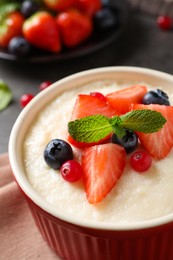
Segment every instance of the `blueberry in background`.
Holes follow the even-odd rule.
[[[101,3],[103,7],[106,6],[110,6],[110,0],[102,0]]]
[[[31,46],[27,40],[24,37],[20,36],[16,36],[18,37],[13,37],[10,41],[8,45],[8,49],[9,53],[10,53],[18,57],[22,57],[26,56],[30,53],[31,47]]]
[[[109,30],[117,27],[119,23],[119,16],[117,10],[106,6],[101,9],[102,10],[97,11],[95,15],[94,16],[93,20],[94,24],[94,29],[100,31],[107,31]]]
[[[29,17],[40,9],[40,7],[38,3],[33,0],[25,0],[22,2],[21,9],[22,10],[20,10],[22,14],[25,18],[28,18]]]

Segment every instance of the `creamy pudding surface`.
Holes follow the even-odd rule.
[[[51,204],[59,211],[63,212],[68,215],[81,219],[94,222],[121,223],[131,223],[143,221],[160,217],[173,212],[173,172],[172,168],[173,162],[173,148],[166,158],[159,161],[152,159],[152,165],[148,171],[141,174],[134,171],[131,167],[128,161],[128,156],[125,169],[120,179],[110,193],[99,203],[93,205],[88,202],[82,180],[75,183],[70,183],[64,180],[58,170],[54,170],[49,167],[44,160],[43,153],[47,143],[53,139],[61,139],[65,140],[67,135],[67,125],[70,120],[75,101],[78,94],[94,92],[99,92],[107,94],[122,88],[130,86],[137,83],[148,86],[148,90],[156,89],[142,82],[130,82],[129,85],[120,84],[107,80],[101,81],[91,82],[87,84],[65,92],[61,94],[50,103],[40,112],[28,131],[24,141],[24,163],[27,177],[34,189],[42,198]],[[81,154],[81,150],[72,146],[76,159],[80,161]],[[173,94],[168,90],[164,90],[169,96],[171,104],[173,104]],[[156,87],[162,89],[161,85]]]

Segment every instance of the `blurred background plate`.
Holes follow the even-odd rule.
[[[56,54],[40,50],[41,49],[33,49],[29,56],[28,56],[24,58],[18,58],[14,55],[9,53],[8,52],[7,50],[0,48],[0,59],[2,59],[11,61],[29,63],[46,62],[59,61],[66,60],[86,55],[101,49],[105,47],[114,41],[119,38],[119,37],[123,31],[127,23],[129,11],[129,7],[128,3],[124,0],[103,0],[106,6],[108,4],[111,8],[115,9],[115,14],[117,9],[119,17],[119,23],[116,27],[111,29],[112,30],[101,32],[94,32],[92,36],[86,41],[81,45],[75,48],[71,49],[66,49],[64,48],[60,53]]]

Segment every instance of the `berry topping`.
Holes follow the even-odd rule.
[[[61,166],[60,171],[62,175],[62,176],[66,181],[71,182],[75,182],[79,180],[82,176],[82,168],[80,164],[78,162],[74,160],[70,160],[68,161],[67,161]]]
[[[84,181],[86,193],[88,201],[92,204],[100,202],[112,189],[115,185],[122,174],[125,166],[126,158],[126,154],[124,148],[118,145],[111,143],[108,144],[98,145],[87,148],[85,148],[83,153],[82,160],[82,165],[84,177]]]
[[[34,95],[30,94],[25,94],[21,96],[20,101],[21,107],[25,107],[34,97]]]
[[[155,89],[157,90],[153,90],[146,93],[143,98],[143,102],[142,103],[147,105],[150,104],[157,104],[169,106],[170,104],[168,95],[166,93],[159,89]]]
[[[119,111],[120,114],[122,114],[126,113],[131,110],[130,109],[132,103],[142,103],[143,96],[144,96],[147,91],[147,90],[146,86],[138,85],[136,85],[116,91],[107,95],[106,97],[109,104],[114,108]]]
[[[111,117],[116,114],[117,111],[110,106],[106,101],[99,98],[98,99],[98,94],[94,96],[94,95],[81,94],[77,96],[76,102],[72,113],[72,117],[71,119],[73,120],[88,116],[98,114],[104,115],[110,117]]]
[[[166,157],[170,151],[173,145],[173,108],[172,106],[168,106],[155,104],[146,105],[140,104],[134,104],[132,108],[137,110],[142,109],[148,109],[157,111],[161,113],[167,121],[164,125],[158,132],[152,133],[148,133],[148,134],[140,132],[137,133],[139,139],[142,145],[145,149],[153,158],[158,159],[162,159]]]
[[[16,55],[18,57],[22,57],[26,56],[30,53],[31,47],[31,45],[29,43],[24,37],[20,36],[15,36],[17,37],[13,37],[10,41],[8,45],[8,49],[9,53]]]
[[[71,120],[79,119],[84,117],[99,114],[104,115],[110,117],[111,117],[116,114],[116,110],[109,106],[104,98],[101,98],[102,93],[95,92],[95,94],[91,94],[89,95],[85,94],[81,94],[77,97],[75,105],[73,109]],[[75,140],[70,136],[68,137],[68,141],[72,144],[77,147],[82,147],[89,146],[84,142],[78,142]],[[93,142],[92,145],[95,144],[100,143],[107,139],[110,135],[108,133],[108,136],[103,138],[98,142]]]
[[[69,160],[72,160],[73,158],[73,152],[71,147],[66,141],[59,139],[52,139],[47,145],[44,151],[44,158],[47,164],[52,168],[56,170],[56,169],[60,169],[63,163]]]
[[[112,143],[118,144],[124,147],[124,148],[126,152],[126,153],[130,153],[134,151],[136,148],[138,144],[138,138],[136,134],[132,131],[128,130],[125,130],[125,134],[126,133],[122,138],[120,138],[115,134],[113,134],[111,139]]]
[[[171,17],[167,16],[159,16],[157,19],[157,24],[160,29],[165,30],[170,30],[172,27],[172,21]]]
[[[67,140],[69,143],[78,148],[83,148],[95,145],[100,144],[107,142],[107,139],[108,141],[111,135],[110,134],[108,135],[107,136],[102,138],[98,141],[87,143],[88,142],[77,141],[69,135],[68,134]]]
[[[130,158],[130,162],[133,169],[138,172],[143,172],[147,171],[150,167],[152,162],[151,156],[145,151],[141,151],[143,150],[139,151],[134,152]]]
[[[41,91],[45,89],[53,83],[50,81],[45,81],[41,83],[39,87],[40,92]]]
[[[141,109],[132,111],[120,116],[116,116],[109,118],[103,115],[98,115],[88,116],[68,123],[68,131],[70,135],[75,141],[79,142],[83,142],[89,144],[98,143],[107,137],[109,137],[113,131],[120,139],[126,134],[125,129],[126,129],[138,132],[149,133],[153,133],[158,131],[165,125],[166,121],[164,117],[161,112],[156,111],[152,110],[145,108],[147,109]]]
[[[90,95],[98,98],[105,102],[107,101],[106,98],[102,93],[98,92],[90,92]]]

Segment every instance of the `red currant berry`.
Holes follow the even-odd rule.
[[[43,82],[39,85],[39,90],[41,91],[45,89],[53,83],[50,81],[45,81]]]
[[[105,96],[101,93],[99,92],[91,92],[90,95],[98,98],[101,100],[106,102],[107,101]]]
[[[157,23],[159,28],[164,30],[168,30],[172,28],[172,19],[168,16],[159,16],[157,19]]]
[[[141,151],[143,150],[139,151],[134,152],[130,158],[130,162],[133,169],[138,172],[143,172],[147,171],[150,167],[152,162],[151,156],[145,151]]]
[[[72,160],[68,160],[70,161],[67,161],[61,166],[60,171],[62,175],[62,176],[65,180],[69,182],[73,182],[77,181],[81,178],[82,174],[82,168],[80,164],[76,161]]]
[[[24,107],[33,99],[34,95],[30,94],[25,94],[23,95],[22,95],[20,99],[20,103],[21,107]]]

